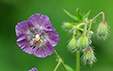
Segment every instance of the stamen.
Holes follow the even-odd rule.
[[[36,38],[32,38],[33,45],[29,46],[32,47],[33,50],[35,48],[37,44],[43,43],[43,41],[40,35],[38,34],[34,37]]]
[[[40,42],[43,43],[43,41],[44,40],[40,39]]]
[[[30,48],[31,46],[33,50],[36,46],[36,45],[31,45]]]
[[[37,40],[40,40],[40,37],[38,37]]]
[[[36,36],[36,40],[38,44],[43,43],[43,40],[42,40],[40,35],[38,33]]]
[[[37,41],[38,44],[41,44],[39,43],[41,42]]]

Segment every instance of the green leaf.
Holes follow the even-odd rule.
[[[76,21],[79,21],[79,19],[75,16],[71,14],[67,11],[64,9],[63,9],[66,14]]]
[[[65,64],[65,68],[66,67],[68,71],[74,71],[71,67]]]
[[[76,13],[77,18],[80,20],[81,20],[82,16],[80,9],[81,8],[77,8]]]
[[[89,14],[90,14],[91,10],[90,10],[84,15],[82,20],[85,20],[83,19],[88,18]]]
[[[81,24],[79,23],[74,22],[71,24],[76,25]]]

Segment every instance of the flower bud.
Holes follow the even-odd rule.
[[[74,38],[72,38],[69,44],[70,49],[72,49],[73,50],[76,46],[76,39]]]
[[[67,22],[68,23],[64,23],[64,26],[69,29],[72,29],[73,27],[73,25],[71,23]]]
[[[86,48],[88,45],[88,40],[87,36],[82,36],[81,41],[80,39],[80,44],[82,48]]]
[[[81,45],[80,47],[80,43],[81,37],[77,40],[77,46],[76,44],[77,49],[80,49]]]
[[[95,59],[96,59],[94,55],[94,53],[91,47],[89,46],[85,49],[84,54],[84,59],[85,65],[87,63],[92,65],[93,63],[94,61],[95,63]]]
[[[104,37],[107,35],[107,25],[104,21],[102,22],[101,22],[97,30],[97,34],[101,37],[101,36]]]
[[[77,48],[86,48],[88,45],[88,40],[87,36],[81,36],[77,41]]]

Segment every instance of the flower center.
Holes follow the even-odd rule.
[[[33,50],[35,48],[37,44],[43,43],[43,41],[40,34],[36,34],[34,39],[33,37],[32,39],[33,45],[29,46],[32,47]]]

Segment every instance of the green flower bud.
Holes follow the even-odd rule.
[[[88,45],[88,40],[87,36],[81,36],[77,41],[77,48],[86,48]]]
[[[101,22],[97,30],[97,34],[101,37],[101,36],[104,37],[107,35],[107,26],[105,22],[103,22],[105,21]]]
[[[77,49],[80,49],[81,45],[80,44],[81,36],[77,41],[77,46],[76,44]]]
[[[76,39],[74,38],[73,37],[69,43],[69,50],[74,50],[76,46]]]
[[[69,29],[72,29],[73,27],[73,25],[71,23],[67,22],[68,23],[64,23],[64,26]]]
[[[72,38],[70,42],[70,47],[72,47],[72,48],[76,46],[76,42],[75,38]]]
[[[80,39],[80,44],[82,48],[86,48],[88,45],[88,40],[87,36],[82,36],[81,41]]]
[[[85,50],[84,53],[84,59],[85,65],[87,63],[92,65],[93,63],[94,61],[95,63],[96,57],[95,59],[94,53],[91,47],[88,46]]]

